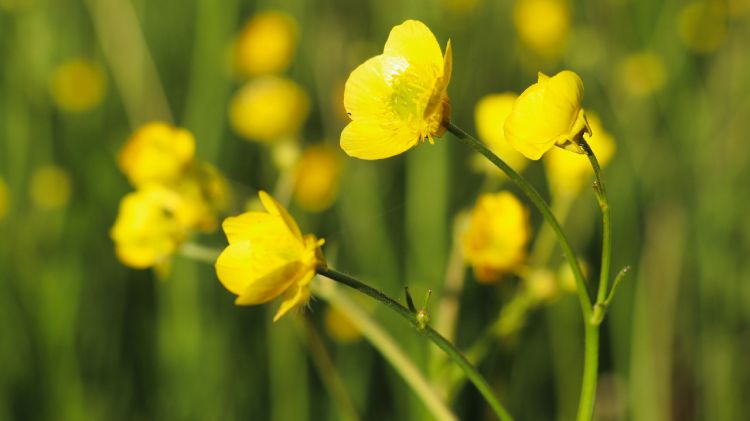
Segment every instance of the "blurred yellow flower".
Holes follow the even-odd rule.
[[[173,127],[166,123],[160,122],[153,122],[143,126],[134,133],[119,152],[117,159],[118,165],[123,173],[127,176],[132,185],[138,187],[152,182],[165,183],[173,182],[182,176],[186,168],[193,161],[195,150],[195,141],[193,135],[186,130]]]
[[[649,51],[645,51],[627,56],[620,66],[619,71],[619,76],[621,84],[630,95],[637,97],[641,97],[646,96],[660,89],[664,84],[667,76],[665,63],[659,54]]]
[[[554,273],[546,269],[540,268],[531,270],[529,274],[524,277],[524,286],[531,297],[538,301],[548,301],[556,297],[559,291],[556,279]]]
[[[0,220],[4,219],[7,213],[9,206],[9,197],[7,185],[4,179],[0,176]]]
[[[68,112],[82,112],[92,108],[100,103],[106,90],[106,79],[103,71],[98,64],[88,59],[81,58],[68,60],[55,69],[50,82],[50,92],[53,100],[58,107]]]
[[[529,162],[524,156],[511,146],[505,138],[504,129],[504,123],[511,110],[518,95],[509,93],[491,94],[480,99],[475,108],[475,123],[479,138],[485,142],[492,151],[512,167],[515,171],[521,172]],[[487,171],[493,174],[501,174],[496,167],[483,157],[478,157]]]
[[[705,0],[701,0],[687,4],[682,8],[678,15],[678,33],[683,44],[691,51],[704,54],[714,52],[719,48],[726,38],[728,29],[727,24],[728,19],[726,5],[722,2]]]
[[[309,101],[306,93],[294,81],[275,76],[265,76],[253,80],[244,85],[234,96],[230,103],[229,116],[232,127],[239,135],[249,140],[268,142],[272,142],[297,133],[307,117],[309,110]]]
[[[233,193],[228,181],[224,176],[214,165],[206,163],[200,163],[193,166],[191,171],[192,175],[197,181],[201,189],[204,200],[213,213],[223,212],[229,209],[233,199]]]
[[[575,277],[570,267],[567,263],[563,263],[558,270],[557,276],[559,285],[562,290],[569,292],[575,292],[577,289]],[[579,260],[579,264],[584,276],[584,277],[588,277],[589,270],[588,265],[585,261]]]
[[[187,232],[176,216],[176,207],[179,203],[179,197],[172,191],[162,186],[152,184],[141,187],[138,191],[125,195],[120,203],[118,215],[110,234],[114,242],[118,259],[125,265],[136,268],[146,268],[165,264],[176,250],[179,244],[186,238]]]
[[[68,203],[72,189],[71,185],[71,181],[67,171],[60,167],[50,165],[46,165],[36,169],[31,176],[30,183],[30,197],[34,206],[41,209],[56,209],[64,207]]]
[[[431,142],[445,132],[450,112],[447,88],[452,72],[452,50],[448,40],[444,57],[434,35],[421,21],[408,20],[392,29],[384,47],[383,54],[370,58],[352,72],[345,85],[344,105],[352,121],[342,131],[340,141],[342,149],[350,156],[362,159],[381,159],[397,155],[409,149],[425,138]]]
[[[583,82],[577,74],[571,71],[563,71],[552,77],[539,73],[537,82],[525,90],[517,99],[510,114],[506,119],[504,127],[505,137],[513,147],[530,159],[537,160],[547,151],[555,145],[579,152],[576,142],[584,132],[591,133],[581,103],[584,91]]]
[[[324,317],[324,325],[329,336],[338,342],[343,343],[351,343],[356,341],[361,338],[362,335],[360,330],[353,324],[347,315],[335,307],[329,306],[326,310]]]
[[[283,71],[288,67],[296,48],[297,36],[298,29],[295,20],[288,14],[277,11],[268,11],[257,14],[249,19],[242,29],[234,45],[235,62],[241,72],[249,76],[255,76],[270,73],[278,73]]]
[[[544,162],[551,193],[556,196],[574,196],[578,194],[587,181],[593,177],[593,172],[588,157],[584,155],[572,154],[558,148],[554,148],[544,155]],[[585,136],[587,142],[590,146],[602,167],[607,165],[615,151],[615,143],[613,137],[605,131],[598,116],[593,113],[587,113],[587,119],[590,124],[592,136]]]
[[[482,194],[478,199],[471,213],[468,227],[461,239],[463,253],[469,264],[473,267],[475,275],[478,281],[488,283],[497,281],[505,274],[517,268],[526,258],[526,246],[531,236],[528,218],[528,211],[514,195],[505,191],[493,194]]]
[[[323,144],[307,147],[303,152],[295,170],[294,193],[294,200],[300,207],[310,212],[319,212],[328,208],[334,201],[338,192],[338,185],[342,162],[336,150]]]
[[[556,58],[560,55],[565,44],[570,27],[570,12],[568,2],[564,0],[517,0],[514,7],[513,20],[520,39],[524,45],[528,46],[533,52],[542,57],[550,59]]]
[[[215,265],[218,278],[227,290],[238,296],[234,303],[238,305],[251,305],[265,303],[281,295],[282,303],[274,318],[274,322],[292,309],[304,305],[310,297],[309,284],[315,274],[317,266],[324,263],[320,247],[324,243],[313,235],[302,235],[296,223],[282,206],[262,190],[258,195],[267,212],[247,212],[238,216],[227,218],[222,225],[229,243],[217,260]]]

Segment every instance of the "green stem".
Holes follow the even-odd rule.
[[[602,252],[600,276],[596,304],[603,304],[607,296],[611,256],[611,245],[612,241],[611,230],[611,218],[609,204],[603,179],[601,168],[593,151],[585,140],[582,137],[577,143],[585,152],[591,164],[595,176],[594,189],[602,214],[603,233],[602,246]]]
[[[345,314],[353,324],[403,379],[414,392],[419,397],[437,421],[454,421],[458,419],[440,398],[431,385],[392,336],[387,333],[377,322],[352,299],[337,288],[332,288],[337,285],[333,280],[326,283],[320,282],[311,283],[312,292],[316,297],[321,298]]]
[[[560,225],[550,208],[534,187],[507,164],[475,138],[450,122],[447,129],[460,140],[468,144],[479,153],[483,155],[502,171],[518,186],[537,208],[554,231],[559,241],[567,261],[573,272],[576,281],[579,300],[584,320],[588,321],[591,317],[592,307],[584,276],[575,253]]]
[[[592,420],[596,392],[598,372],[599,331],[599,325],[589,321],[585,322],[585,347],[583,375],[577,417],[577,421],[588,421]]]
[[[389,297],[382,292],[365,284],[350,276],[326,267],[318,267],[317,272],[321,275],[348,286],[383,303],[408,321],[431,341],[440,348],[465,372],[467,376],[490,405],[500,420],[512,420],[512,418],[496,398],[490,386],[477,370],[463,355],[456,347],[428,325],[421,328],[415,315],[400,303]]]

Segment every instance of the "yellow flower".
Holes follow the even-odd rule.
[[[65,111],[80,112],[88,110],[99,104],[103,97],[106,89],[106,81],[103,70],[97,63],[87,59],[73,59],[65,62],[55,70],[50,82],[50,93],[56,105]]]
[[[356,341],[362,336],[361,332],[351,321],[347,315],[335,307],[329,306],[326,310],[324,317],[324,322],[326,330],[331,338],[341,343],[351,343]]]
[[[146,268],[165,264],[176,250],[179,244],[185,239],[187,232],[175,215],[176,207],[179,203],[179,198],[170,190],[155,184],[151,184],[125,196],[121,201],[117,218],[110,234],[115,243],[117,256],[122,263],[128,266],[136,268]]]
[[[350,156],[363,159],[382,159],[400,154],[414,146],[421,140],[428,138],[432,144],[434,135],[438,137],[445,132],[450,112],[447,89],[452,69],[452,52],[449,40],[444,57],[434,35],[421,21],[408,20],[392,29],[384,48],[383,54],[370,58],[351,73],[345,85],[344,105],[352,121],[342,131],[340,141],[342,149]]]
[[[309,110],[309,101],[305,92],[294,81],[274,76],[265,76],[256,79],[246,84],[235,94],[230,103],[229,115],[232,126],[237,133],[246,139],[265,142],[272,142],[297,133],[307,117]]]
[[[218,278],[227,290],[238,296],[234,303],[238,305],[251,305],[264,303],[282,295],[282,303],[274,318],[274,322],[292,309],[304,305],[310,297],[309,284],[315,274],[317,266],[324,263],[319,247],[323,244],[323,240],[319,240],[313,235],[302,235],[296,223],[282,206],[262,190],[258,195],[267,212],[247,212],[238,216],[227,218],[222,225],[229,243],[218,258],[215,266]]]
[[[0,176],[0,220],[4,219],[7,213],[9,206],[9,197],[8,192],[7,185],[4,179]]]
[[[520,173],[528,164],[528,160],[511,146],[505,138],[504,131],[504,122],[511,111],[517,95],[513,93],[501,93],[488,95],[480,99],[475,108],[475,122],[477,131],[480,138],[487,143],[488,147],[515,170]],[[496,167],[489,165],[485,165],[489,171],[494,174],[499,174]],[[487,164],[487,160],[482,157],[480,162]]]
[[[338,191],[338,182],[341,171],[341,160],[335,150],[322,144],[305,149],[295,171],[294,198],[296,203],[305,210],[312,212],[319,212],[329,207],[335,199]]]
[[[287,68],[295,51],[297,39],[297,26],[293,18],[286,13],[275,11],[267,11],[256,15],[249,19],[242,29],[236,42],[234,51],[236,64],[242,72],[249,76],[255,76],[263,74],[281,72]]]
[[[128,178],[132,185],[138,187],[152,182],[165,183],[173,182],[183,175],[184,171],[194,158],[195,148],[195,141],[193,135],[184,129],[176,128],[162,122],[154,122],[143,126],[134,133],[119,152],[117,159],[120,169]]]
[[[538,301],[548,301],[556,297],[559,291],[559,287],[555,278],[555,274],[546,269],[539,268],[531,270],[529,274],[524,279],[524,286],[532,298]]]
[[[725,39],[728,31],[727,24],[727,9],[723,2],[700,0],[684,6],[678,15],[678,29],[680,38],[686,47],[693,52],[704,54],[714,52],[721,46]]]
[[[55,209],[62,208],[68,203],[71,191],[71,182],[68,173],[62,168],[56,166],[48,165],[37,168],[32,175],[30,181],[30,195],[32,203],[37,207],[41,209]]]
[[[544,163],[551,192],[557,196],[576,196],[587,181],[592,178],[593,172],[588,157],[584,155],[572,154],[555,147],[544,156]],[[593,135],[585,137],[587,141],[597,158],[602,168],[610,161],[615,149],[615,143],[613,137],[603,129],[601,122],[596,114],[591,113],[586,115],[591,127]]]
[[[462,236],[461,242],[464,255],[469,264],[474,268],[475,275],[478,281],[487,283],[499,280],[502,275],[515,269],[526,259],[526,245],[530,237],[530,231],[528,219],[528,211],[516,197],[508,192],[503,191],[495,194],[484,194],[479,197],[471,214],[468,228]]]
[[[666,80],[666,69],[665,64],[662,58],[654,52],[646,51],[630,55],[623,61],[620,67],[620,77],[621,83],[629,94],[636,97],[641,97],[646,96],[656,91],[662,87]]]
[[[563,71],[552,77],[539,73],[537,82],[525,90],[517,99],[510,114],[506,119],[504,127],[505,137],[513,147],[530,159],[537,160],[555,144],[580,153],[575,141],[585,132],[591,133],[581,105],[584,91],[580,77],[572,71]]]
[[[533,51],[540,56],[551,59],[559,56],[564,45],[570,28],[570,13],[568,3],[562,0],[518,0],[514,6],[513,20],[520,39],[524,45],[528,46]]]

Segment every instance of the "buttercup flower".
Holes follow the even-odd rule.
[[[577,195],[588,180],[593,177],[593,172],[588,158],[584,155],[572,154],[558,148],[554,148],[545,155],[543,159],[551,192],[557,196],[567,195],[572,196]],[[613,137],[603,129],[599,117],[593,113],[588,113],[587,117],[593,133],[591,136],[585,136],[587,142],[596,156],[601,167],[605,166],[610,160],[615,150],[615,143]]]
[[[324,241],[312,235],[302,235],[296,223],[282,206],[262,190],[258,195],[267,212],[247,212],[238,216],[227,218],[222,225],[229,243],[217,260],[215,266],[218,277],[224,287],[237,296],[235,305],[251,305],[264,303],[282,295],[282,303],[274,318],[274,322],[292,309],[304,305],[310,297],[309,284],[316,272],[316,267],[324,262],[320,248]]]
[[[341,148],[350,156],[363,159],[381,159],[397,155],[407,150],[426,138],[432,143],[434,137],[439,137],[445,132],[450,111],[447,89],[452,69],[452,50],[448,40],[444,57],[434,35],[421,21],[408,20],[392,29],[384,48],[383,54],[370,58],[353,71],[346,82],[344,96],[344,107],[352,120],[342,131],[340,141]]]
[[[515,269],[526,259],[526,245],[530,237],[530,230],[528,220],[528,211],[515,196],[508,192],[503,191],[495,194],[484,194],[479,197],[471,214],[468,228],[461,238],[463,253],[469,264],[473,267],[475,275],[478,281],[487,283],[499,280],[502,275]]]
[[[56,105],[65,111],[80,112],[88,110],[100,103],[106,90],[106,81],[103,70],[97,63],[87,59],[73,59],[65,62],[56,69],[50,81],[50,93]]]
[[[516,171],[520,172],[528,165],[528,160],[520,153],[512,147],[505,138],[504,129],[504,122],[511,111],[517,95],[513,93],[490,94],[480,99],[475,108],[475,123],[479,138],[485,142],[490,149]],[[479,162],[493,174],[498,174],[497,168],[481,156],[477,156]]]
[[[255,76],[263,74],[281,72],[287,68],[291,60],[295,50],[297,38],[297,27],[293,18],[285,13],[274,11],[266,11],[258,14],[249,19],[243,28],[234,46],[235,62],[239,69],[248,76]]]
[[[552,77],[539,73],[537,82],[525,90],[518,98],[504,124],[505,137],[513,147],[530,159],[537,160],[555,144],[579,153],[576,142],[584,132],[591,133],[581,105],[584,89],[580,77],[572,71],[563,71]]]
[[[319,212],[329,207],[335,199],[338,191],[338,181],[341,171],[341,161],[335,150],[323,144],[309,147],[304,150],[295,170],[294,199],[297,204],[304,209],[311,212]]]
[[[547,58],[554,58],[559,56],[564,45],[570,26],[570,12],[566,0],[517,0],[514,9],[513,15],[515,27],[522,42],[540,56]]]
[[[123,173],[127,176],[132,185],[137,187],[150,183],[167,183],[172,182],[181,177],[189,164],[193,161],[195,150],[195,141],[193,135],[186,130],[174,127],[162,122],[154,122],[145,125],[135,132],[119,152],[117,159],[118,165]]]
[[[56,166],[48,165],[37,168],[33,173],[30,180],[30,197],[34,205],[41,209],[55,209],[62,208],[68,203],[72,189],[69,175],[64,169]]]
[[[165,264],[176,250],[178,246],[186,237],[187,231],[175,216],[176,207],[179,203],[179,197],[173,192],[161,186],[154,184],[145,186],[137,191],[126,195],[121,201],[118,216],[110,234],[115,244],[117,257],[125,265],[136,268],[147,268]]]
[[[293,81],[275,76],[265,76],[253,80],[245,85],[235,94],[230,103],[229,110],[230,123],[237,133],[248,140],[267,142],[277,141],[284,137],[296,134],[304,122],[309,112],[309,101],[305,92]]]

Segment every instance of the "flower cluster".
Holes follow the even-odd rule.
[[[121,201],[117,218],[111,232],[118,258],[126,265],[136,268],[163,267],[182,242],[194,231],[210,232],[217,230],[217,214],[229,207],[230,193],[227,182],[217,169],[211,165],[195,160],[195,141],[191,132],[160,122],[154,122],[146,125],[137,130],[120,150],[117,159],[119,167],[136,190],[126,195]]]
[[[307,93],[295,82],[281,75],[289,66],[295,53],[298,35],[296,21],[288,14],[276,11],[265,11],[257,14],[249,19],[235,40],[233,51],[235,67],[243,77],[248,78],[240,89],[234,94],[229,106],[229,116],[232,127],[237,134],[247,140],[272,144],[297,135],[309,114],[309,101]]]

